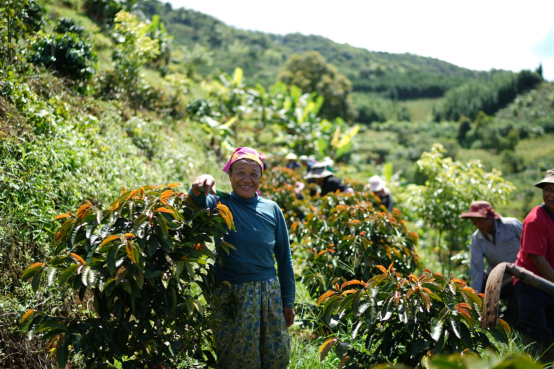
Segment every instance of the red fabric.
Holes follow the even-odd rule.
[[[515,265],[522,267],[542,277],[544,277],[532,261],[531,254],[544,256],[550,265],[554,267],[554,223],[550,218],[546,212],[541,206],[537,206],[528,214],[524,221],[521,239],[521,244]],[[520,280],[514,277],[514,285]]]

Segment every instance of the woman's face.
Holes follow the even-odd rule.
[[[247,199],[253,197],[258,189],[262,172],[260,167],[256,162],[238,161],[231,166],[231,170],[229,176],[233,190],[239,197]]]

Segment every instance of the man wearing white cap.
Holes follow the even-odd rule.
[[[390,190],[386,186],[386,182],[376,175],[368,179],[369,181],[370,191],[374,193],[381,201],[382,205],[386,207],[387,211],[391,212],[394,204]]]

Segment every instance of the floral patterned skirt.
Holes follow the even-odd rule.
[[[277,278],[274,277],[270,279],[231,285],[231,288],[222,287],[215,290],[215,307],[213,315],[213,327],[218,365],[225,369],[275,369],[286,368],[289,362],[290,350],[290,340],[283,311],[280,288]]]

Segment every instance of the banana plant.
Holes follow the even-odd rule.
[[[208,116],[204,116],[202,119],[202,129],[208,134],[209,144],[209,148],[215,152],[220,159],[224,158],[234,150],[233,132],[231,128],[238,120],[238,116],[233,117],[223,124]]]

